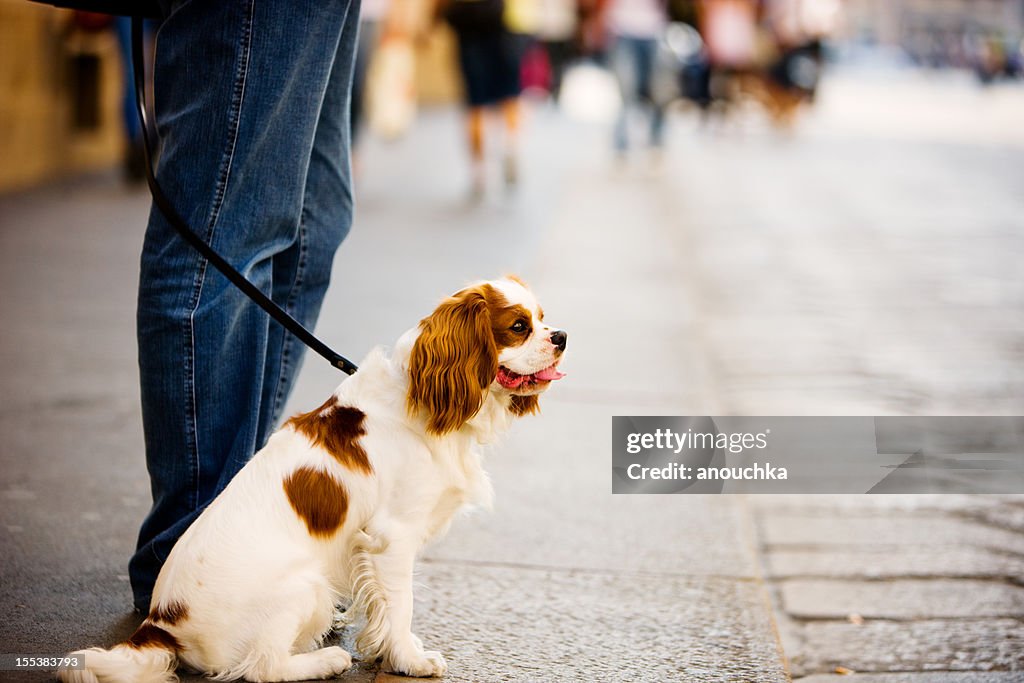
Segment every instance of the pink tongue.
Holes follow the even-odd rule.
[[[561,372],[553,365],[538,372],[534,375],[537,379],[547,381],[557,380],[565,376],[565,373]]]

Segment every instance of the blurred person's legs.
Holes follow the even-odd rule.
[[[519,55],[521,51],[521,36],[499,32],[458,32],[459,65],[464,82],[467,107],[466,131],[471,163],[471,198],[478,199],[484,194],[486,182],[486,110],[500,107],[505,132],[504,159],[505,179],[508,184],[514,184],[518,179],[517,149],[520,120],[518,98],[520,89],[519,74]]]
[[[471,191],[473,196],[477,197],[483,194],[486,182],[484,137],[485,133],[485,108],[481,106],[471,106],[467,115],[467,129],[471,168]]]
[[[543,42],[543,46],[547,55],[551,75],[550,92],[553,100],[558,101],[565,72],[574,54],[574,48],[572,40],[548,40]]]
[[[637,58],[635,52],[632,39],[624,37],[614,39],[609,51],[609,60],[611,69],[618,82],[621,95],[622,105],[613,127],[613,142],[616,152],[623,155],[629,148],[629,117],[637,98],[636,72],[637,68],[635,64]]]
[[[315,323],[328,282],[333,254],[351,225],[352,201],[349,160],[349,94],[360,0],[321,0],[291,3],[252,3],[194,0],[178,4],[160,29],[155,68],[155,107],[162,145],[156,176],[184,220],[239,270],[307,326]],[[179,536],[267,439],[292,386],[305,349],[192,250],[154,209],[151,213],[142,255],[138,311],[139,360],[147,463],[154,504],[142,527],[129,570],[136,607],[145,611],[158,571]]]
[[[471,198],[476,199],[483,195],[485,187],[485,108],[490,103],[493,84],[493,77],[488,67],[493,48],[487,41],[493,37],[472,32],[461,32],[457,34],[459,67],[463,80],[467,107],[466,126],[466,139],[470,156]]]
[[[665,107],[653,101],[653,81],[657,50],[657,40],[653,38],[642,38],[627,36],[620,36],[615,39],[611,49],[611,64],[613,72],[618,80],[622,96],[622,107],[613,129],[613,140],[616,151],[623,155],[629,148],[629,118],[631,111],[641,105],[650,106],[650,145],[655,148],[661,148],[664,139]]]
[[[502,118],[504,123],[505,141],[504,176],[506,184],[512,186],[517,185],[519,176],[518,161],[518,140],[521,115],[519,97],[511,97],[501,103]]]
[[[485,192],[486,174],[485,140],[487,121],[487,108],[482,106],[470,107],[467,116],[467,139],[470,153],[473,197],[479,197]],[[504,148],[503,171],[506,184],[513,187],[518,181],[518,139],[521,115],[519,99],[514,97],[503,100],[500,104],[500,113],[504,129]]]

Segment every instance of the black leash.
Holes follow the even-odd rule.
[[[334,367],[350,375],[356,372],[357,366],[322,342],[298,321],[274,302],[233,267],[210,246],[192,231],[164,194],[155,177],[153,162],[154,154],[150,139],[156,137],[155,128],[151,130],[145,102],[145,62],[143,46],[143,18],[136,16],[132,18],[132,57],[137,109],[140,117],[144,146],[146,178],[154,203],[170,224],[184,240],[205,258],[233,284],[281,325],[311,349],[323,357]]]

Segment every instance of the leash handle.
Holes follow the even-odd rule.
[[[145,102],[145,69],[143,43],[143,18],[136,16],[132,18],[132,57],[137,109],[140,118],[144,145],[146,179],[155,205],[183,239],[206,259],[233,284],[277,322],[311,349],[323,357],[333,366],[349,375],[356,373],[357,366],[346,358],[331,349],[233,267],[190,228],[165,195],[155,177],[153,161],[154,155],[151,139],[156,137],[155,128],[151,128]]]

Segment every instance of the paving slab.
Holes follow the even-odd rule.
[[[836,622],[813,622],[806,625],[801,631],[802,642],[799,652],[788,651],[792,674],[796,677],[813,673],[832,673],[837,666],[860,672],[957,671],[1011,671],[1024,678],[1024,632],[1018,619],[934,619],[919,622],[867,621],[860,625]]]
[[[867,548],[855,551],[832,548],[817,550],[773,550],[765,553],[766,574],[774,578],[801,577],[852,578],[878,579],[883,578],[937,577],[998,578],[1010,579],[1024,577],[1024,557],[977,548],[933,548],[917,547],[900,549],[896,552]]]
[[[810,580],[794,579],[781,582],[782,608],[793,617],[803,619],[843,619],[852,614],[858,614],[864,618],[917,619],[955,617],[1018,617],[1024,613],[1024,588],[996,581],[961,579],[861,581],[847,580]]]
[[[1003,552],[1024,553],[1024,535],[1009,530],[976,523],[957,518],[932,515],[855,516],[851,514],[837,515],[807,515],[766,513],[759,518],[763,544],[771,548],[782,546],[810,546],[828,548],[840,546],[857,546],[906,548],[916,546],[926,546],[937,550],[952,547],[989,549]]]
[[[823,514],[831,516],[841,511],[844,516],[852,513],[859,517],[890,515],[901,512],[944,512],[957,515],[982,513],[988,510],[1001,510],[1008,503],[1016,507],[1024,505],[1024,494],[1005,494],[977,495],[944,493],[936,494],[837,495],[829,494],[785,494],[759,495],[750,499],[752,507],[759,511],[775,513],[801,513],[815,515]]]

